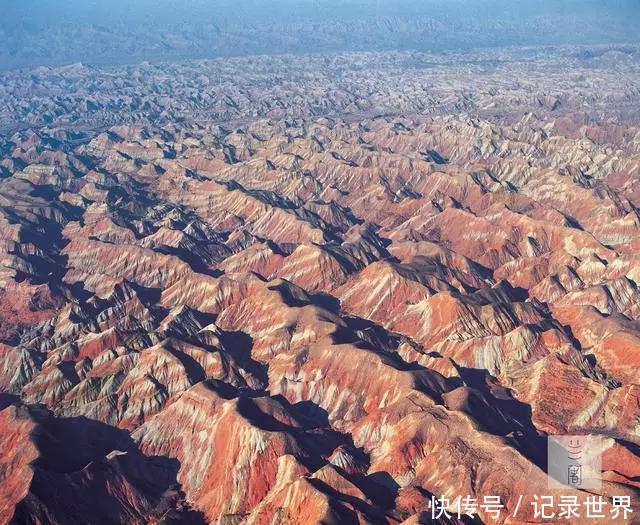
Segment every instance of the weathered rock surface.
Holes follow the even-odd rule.
[[[326,79],[313,78],[332,94],[332,107],[352,116],[284,115],[267,106],[258,82],[236,108],[230,98],[219,116],[244,118],[222,126],[202,120],[178,119],[180,96],[169,99],[154,92],[136,123],[101,129],[91,110],[79,108],[90,128],[81,134],[48,126],[0,136],[0,523],[248,523],[429,523],[431,497],[498,496],[506,511],[499,521],[480,508],[478,518],[486,523],[540,523],[530,507],[535,495],[588,497],[586,493],[549,492],[545,471],[547,434],[594,434],[602,436],[604,483],[597,495],[638,497],[640,472],[640,215],[640,128],[628,108],[639,101],[638,65],[630,57],[620,89],[602,83],[603,68],[583,66],[579,78],[563,79],[558,97],[516,85],[499,67],[486,74],[494,88],[467,95],[453,68],[443,63],[428,106],[406,106],[424,73],[402,72],[403,87],[379,85],[366,74],[350,97],[369,102],[360,110]],[[394,92],[403,117],[367,115]],[[520,81],[531,87],[551,65],[537,61]],[[163,100],[170,124],[143,118]],[[454,77],[460,90],[452,99],[438,98]],[[79,82],[91,73],[83,70],[52,82]],[[519,517],[505,519],[523,497]],[[397,66],[398,54],[384,58]]]

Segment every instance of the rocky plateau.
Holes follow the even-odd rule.
[[[603,497],[630,496],[640,517],[640,76],[640,51],[634,47],[519,49],[461,54],[381,53],[243,58],[104,68],[81,66],[10,71],[0,78],[0,524],[300,524],[543,523],[530,506],[537,495],[566,493],[547,489],[547,435],[594,434],[602,439]],[[498,497],[505,510],[498,520],[481,507],[475,517],[431,519],[432,497]]]

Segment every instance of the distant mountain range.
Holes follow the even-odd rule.
[[[635,2],[619,1],[592,2],[582,0],[507,3],[500,0],[455,1],[450,2],[406,0],[397,2],[332,0],[297,2],[282,0],[267,3],[246,0],[237,2],[206,2],[198,0],[177,3],[167,0],[152,2],[143,0],[132,6],[119,1],[107,4],[71,1],[57,6],[42,0],[28,0],[2,7],[3,18],[0,22],[0,69],[44,65],[61,65],[80,61],[89,64],[110,64],[237,55],[411,49],[424,50],[459,49],[513,45],[544,45],[636,42],[640,9]]]

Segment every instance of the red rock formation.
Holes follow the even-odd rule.
[[[604,482],[596,496],[631,496],[639,513],[640,319],[639,130],[633,123],[616,124],[615,95],[607,101],[608,120],[555,108],[557,97],[540,94],[535,115],[506,112],[496,119],[454,114],[399,118],[377,117],[252,120],[226,127],[201,123],[119,126],[75,139],[61,131],[18,132],[0,146],[0,523],[223,523],[227,524],[430,523],[431,497],[498,496],[508,513],[525,501],[518,518],[495,519],[482,509],[478,518],[486,523],[538,523],[530,504],[535,495],[571,495],[582,501],[588,494],[547,488],[546,434],[593,434],[602,436]],[[522,106],[511,93],[481,96],[486,103]]]

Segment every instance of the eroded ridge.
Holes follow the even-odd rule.
[[[556,93],[531,86],[548,64],[532,61],[531,74],[514,80],[496,67],[484,92],[471,85],[438,110],[404,105],[402,94],[392,116],[366,114],[396,90],[371,84],[370,91],[350,93],[364,111],[349,111],[342,81],[311,78],[334,96],[329,117],[316,107],[299,106],[301,115],[271,113],[259,83],[238,99],[230,94],[216,120],[241,116],[244,122],[212,123],[198,117],[200,100],[183,119],[172,120],[185,97],[147,93],[138,102],[141,121],[103,128],[118,113],[86,106],[52,110],[52,125],[36,125],[39,100],[23,114],[32,127],[3,135],[0,146],[0,522],[64,523],[67,517],[113,523],[423,523],[433,496],[499,496],[507,511],[548,491],[543,453],[546,434],[592,433],[604,436],[602,496],[638,496],[640,389],[640,129],[625,108],[638,104],[637,55],[612,50],[578,58],[589,63]],[[605,86],[603,60],[622,64],[626,82]],[[89,71],[71,69],[48,81],[79,86]],[[398,81],[407,90],[427,72],[404,72]],[[85,129],[73,132],[60,118],[77,113]],[[510,523],[538,522],[526,504]],[[456,74],[443,63],[431,75],[442,82]],[[15,80],[15,85],[55,74],[50,70]],[[159,103],[168,111],[161,120],[148,116]],[[371,60],[371,56],[330,58],[342,62]],[[297,99],[296,88],[281,86],[287,98]],[[382,64],[395,63],[400,54],[383,55]],[[9,98],[4,111],[16,112],[16,98]]]

